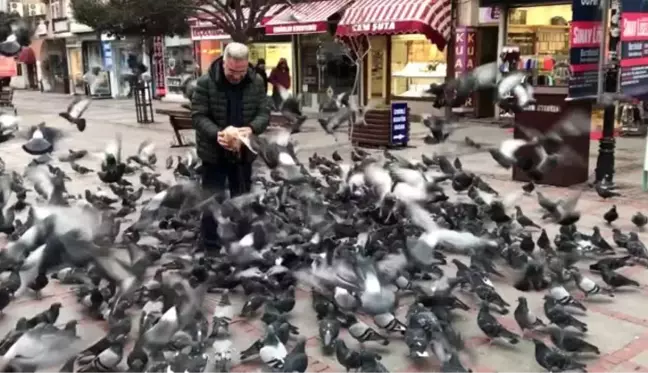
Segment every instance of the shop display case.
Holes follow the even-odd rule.
[[[513,45],[519,48],[521,54],[518,69],[528,71],[531,75],[533,84],[543,86],[567,86],[569,77],[569,26],[544,25],[542,26],[510,25],[507,37],[507,45]]]
[[[392,77],[391,91],[393,96],[410,98],[425,97],[424,93],[432,83],[442,83],[445,79],[446,74],[445,53],[432,44],[423,35],[399,35],[392,37],[391,65]]]
[[[446,73],[446,64],[424,63],[419,63],[413,62],[406,65],[403,69],[392,74],[393,80],[393,91],[400,97],[423,97],[425,92],[432,83],[442,84],[445,79]]]

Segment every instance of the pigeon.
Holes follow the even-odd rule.
[[[5,113],[0,113],[0,142],[4,142],[10,138],[19,130],[19,126],[21,119],[17,116]]]
[[[46,126],[44,122],[31,128],[29,132],[29,141],[22,145],[23,150],[29,154],[36,156],[38,156],[50,153],[54,150],[54,144],[61,136],[60,131]]]
[[[576,361],[559,351],[550,348],[540,340],[534,338],[533,340],[535,347],[535,358],[538,364],[549,371],[576,371],[587,372],[585,369],[586,365]]]
[[[27,47],[31,44],[32,35],[31,28],[26,22],[22,20],[15,21],[10,24],[11,32],[4,41],[0,42],[0,55],[7,57],[14,57],[19,54],[23,47]]]
[[[550,337],[553,344],[560,349],[568,353],[593,353],[600,356],[600,351],[598,347],[589,343],[582,339],[572,335],[567,334],[564,330],[560,329],[550,329]]]
[[[77,129],[81,132],[85,131],[86,125],[86,119],[82,117],[85,112],[88,108],[92,101],[92,99],[88,97],[77,97],[68,107],[66,112],[60,112],[58,115],[65,119],[72,124],[76,125]]]
[[[609,224],[610,224],[617,220],[619,216],[618,214],[616,205],[613,205],[603,216],[608,225]]]
[[[497,319],[490,314],[488,305],[487,303],[483,303],[479,311],[477,318],[477,323],[479,327],[490,340],[500,337],[506,339],[511,344],[517,344],[519,341],[519,336],[507,329],[498,322]]]
[[[637,212],[632,216],[631,220],[633,224],[637,227],[641,229],[647,224],[648,224],[648,217],[647,217],[640,212]]]
[[[76,330],[60,329],[50,324],[40,324],[25,332],[9,349],[0,360],[0,366],[4,372],[8,366],[29,367],[42,367],[55,366],[62,363],[79,352],[82,348],[81,340],[76,334]]]
[[[292,134],[301,132],[301,127],[308,117],[303,115],[300,108],[301,94],[294,98],[291,92],[287,89],[279,85],[277,85],[278,90],[282,98],[282,102],[280,108],[281,113],[287,121]]]
[[[365,323],[360,320],[354,315],[348,315],[347,318],[349,321],[350,325],[348,329],[351,336],[359,342],[362,343],[369,341],[380,341],[382,345],[389,345],[389,339],[383,336],[370,327]]]
[[[518,298],[518,305],[514,312],[514,317],[518,325],[524,334],[528,328],[532,330],[538,327],[544,327],[545,323],[529,310],[527,300],[525,297],[522,296]]]
[[[599,183],[595,184],[595,189],[597,193],[601,198],[605,200],[610,198],[617,197],[621,196],[621,194],[617,192],[612,191],[611,189],[602,185],[600,184],[602,183]]]
[[[636,281],[616,272],[615,272],[605,265],[601,266],[601,276],[604,282],[613,290],[615,290],[620,287],[629,286],[640,287],[640,284]]]

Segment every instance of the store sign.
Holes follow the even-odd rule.
[[[369,23],[357,24],[351,25],[352,31],[358,33],[374,32],[387,31],[392,31],[396,29],[396,22],[376,22],[374,23]]]
[[[455,72],[457,76],[461,75],[463,73],[474,69],[477,63],[477,55],[476,51],[477,43],[476,39],[477,37],[476,29],[465,27],[457,28],[455,50]],[[466,113],[474,111],[474,99],[475,95],[474,94],[469,97],[464,105],[458,108],[453,108],[453,111]]]
[[[620,87],[623,94],[634,97],[644,96],[648,95],[648,6],[641,7],[642,2],[634,0],[622,0],[621,7],[622,11],[620,24],[621,28],[621,78]]]
[[[501,15],[500,7],[479,7],[479,24],[490,24],[498,22]]]
[[[59,20],[53,21],[52,26],[52,31],[55,33],[60,33],[69,32],[70,30],[70,24],[68,20],[66,19],[63,19]]]
[[[156,94],[159,98],[166,95],[165,78],[164,53],[164,37],[153,37],[153,62],[155,77],[154,81],[156,90]]]
[[[326,32],[327,24],[323,22],[318,23],[296,24],[282,25],[270,26],[266,26],[266,33],[271,35],[282,34],[294,34],[317,33]]]
[[[391,124],[390,133],[391,145],[395,145],[406,146],[409,139],[409,128],[408,107],[407,103],[391,103]]]
[[[230,37],[229,35],[224,33],[222,30],[215,27],[191,27],[191,40],[220,40],[229,39]]]
[[[107,41],[103,41],[102,44],[102,49],[103,67],[107,70],[111,70],[113,66],[113,64],[112,47],[111,42]]]
[[[599,0],[573,0],[572,7],[572,21],[570,27],[570,63],[572,71],[569,81],[569,97],[573,98],[596,97],[598,90],[598,65],[600,58],[600,43],[603,36],[602,23],[602,12],[599,6]]]

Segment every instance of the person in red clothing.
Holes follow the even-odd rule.
[[[272,96],[275,107],[276,110],[280,110],[282,101],[281,95],[278,87],[280,86],[286,89],[290,89],[291,84],[291,80],[289,68],[287,62],[285,58],[281,58],[278,63],[276,67],[272,70],[268,80],[273,86],[273,92]]]

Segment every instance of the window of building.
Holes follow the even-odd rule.
[[[392,75],[392,95],[399,97],[422,97],[425,90],[428,89],[431,83],[442,83],[446,75],[446,62],[445,52],[441,51],[423,35],[399,35],[392,37],[391,63]]]
[[[167,46],[165,49],[165,65],[166,86],[169,93],[183,95],[182,89],[184,82],[194,76],[196,70],[196,66],[193,55],[193,45],[190,44],[186,45],[181,45]]]
[[[52,19],[64,18],[65,16],[63,13],[63,8],[60,0],[51,0],[50,5],[50,14]]]

